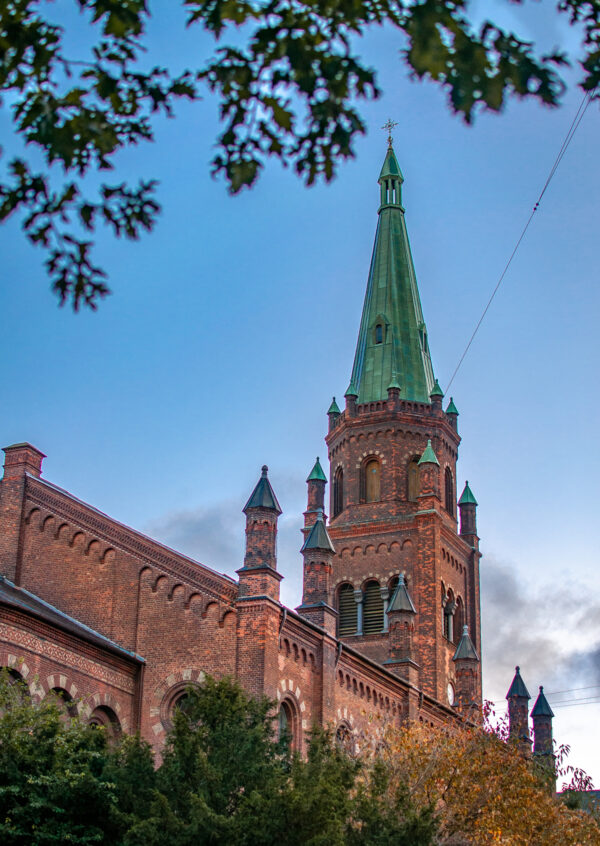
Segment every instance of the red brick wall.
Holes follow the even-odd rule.
[[[81,716],[88,719],[97,708],[111,709],[116,716],[122,731],[135,731],[138,726],[136,701],[139,667],[136,663],[117,658],[49,625],[32,619],[18,612],[3,608],[0,612],[0,666],[11,668],[19,673],[28,686],[33,700],[39,701],[55,688],[63,689],[71,697]]]
[[[399,572],[405,572],[409,591],[417,612],[415,623],[415,659],[421,668],[420,681],[424,692],[446,702],[448,681],[455,682],[455,670],[452,658],[460,632],[452,645],[444,637],[441,599],[442,585],[462,600],[463,613],[478,649],[480,637],[478,567],[471,548],[457,533],[456,510],[456,463],[460,438],[444,413],[437,407],[426,404],[387,401],[347,408],[327,436],[332,479],[340,465],[344,473],[344,511],[331,521],[329,529],[337,553],[333,561],[332,583],[335,594],[343,582],[350,582],[356,590],[362,590],[369,579],[376,579],[385,588]],[[370,457],[376,457],[381,463],[381,501],[370,503],[361,502],[360,466]],[[440,465],[422,465],[422,494],[416,503],[408,501],[408,467],[411,460],[422,455],[429,438]],[[389,636],[372,634],[367,636],[349,636],[346,641],[373,659],[382,663],[389,655]],[[454,515],[445,509],[445,468],[452,473]]]

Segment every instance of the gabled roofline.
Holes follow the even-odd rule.
[[[60,487],[45,479],[26,474],[27,486],[26,495],[34,493],[37,486],[46,488],[80,507],[86,512],[100,517],[117,530],[122,531],[132,538],[148,544],[150,548],[144,554],[137,551],[132,552],[152,561],[152,548],[172,558],[172,563],[175,568],[178,563],[190,567],[197,572],[198,582],[204,579],[214,579],[221,583],[229,593],[228,601],[234,602],[237,595],[237,580],[223,573],[219,573],[211,568],[185,555],[112,517]],[[105,535],[111,543],[122,548],[118,540],[111,539],[109,531]],[[187,575],[182,573],[177,576],[186,581]],[[197,585],[203,587],[210,592],[210,588],[206,585]],[[155,565],[160,569],[161,563],[155,561]],[[196,573],[191,574],[192,581]],[[215,585],[214,592],[218,593]],[[39,503],[44,506],[43,502]]]
[[[140,663],[145,663],[145,659],[136,653],[125,648],[73,617],[69,615],[22,587],[16,585],[5,577],[0,575],[0,604],[40,620],[69,634],[80,638],[97,647],[108,650],[124,658]]]

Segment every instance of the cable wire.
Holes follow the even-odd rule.
[[[445,391],[447,395],[450,388],[494,299],[499,288],[528,229],[546,191],[563,158],[570,143],[585,114],[589,105],[594,97],[595,91],[585,93],[562,144],[542,189],[527,221],[490,297],[460,358]]]

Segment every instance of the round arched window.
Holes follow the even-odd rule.
[[[380,501],[380,489],[381,479],[380,464],[377,459],[369,459],[364,466],[364,482],[365,494],[364,498],[367,503]]]
[[[280,706],[278,717],[278,736],[280,741],[285,744],[288,749],[294,748],[295,741],[294,732],[294,716],[289,702],[283,701]]]

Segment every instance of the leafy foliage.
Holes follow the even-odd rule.
[[[414,827],[414,819],[419,817],[405,801],[398,802],[394,814],[377,820],[378,804],[371,791],[360,789],[360,803],[355,802],[362,765],[337,746],[326,732],[314,730],[305,759],[291,753],[286,743],[276,741],[273,732],[273,702],[249,698],[236,683],[228,679],[218,681],[208,678],[202,688],[189,689],[184,710],[176,711],[162,766],[157,773],[157,793],[149,817],[131,828],[125,842],[131,846],[168,843],[174,846],[190,846],[199,842],[217,846],[233,843],[249,846],[344,846],[349,843],[374,844],[390,843],[392,835],[400,835],[393,842],[422,846],[431,845],[433,828],[430,816],[422,830]]]
[[[589,814],[567,808],[565,803],[554,798],[554,772],[550,766],[519,754],[517,743],[507,739],[503,725],[498,732],[487,723],[482,727],[431,728],[420,724],[411,724],[400,729],[388,728],[380,760],[388,781],[382,789],[392,801],[396,791],[407,791],[410,802],[417,807],[429,806],[433,808],[439,828],[436,843],[482,846],[504,842],[513,846],[558,846],[562,844],[592,845],[600,842],[600,826]]]
[[[22,138],[32,155],[12,159],[0,184],[0,222],[18,213],[29,240],[47,251],[46,268],[60,302],[94,307],[109,292],[104,271],[92,261],[90,235],[101,222],[118,237],[136,239],[154,226],[159,212],[155,180],[141,180],[137,186],[104,184],[88,196],[84,176],[113,169],[116,154],[123,148],[153,139],[153,122],[157,115],[173,116],[177,100],[198,100],[203,85],[217,96],[224,126],[213,163],[214,172],[224,176],[233,194],[254,183],[269,157],[291,166],[308,185],[321,178],[332,180],[338,162],[353,155],[353,140],[366,129],[356,104],[379,95],[375,69],[365,66],[355,47],[360,37],[372,27],[387,24],[397,29],[409,73],[438,82],[446,91],[450,108],[470,123],[479,109],[501,110],[507,95],[535,98],[548,105],[557,105],[564,87],[556,69],[567,60],[561,55],[537,56],[533,45],[487,21],[476,33],[470,22],[465,0],[267,0],[182,0],[190,26],[201,27],[215,38],[216,50],[194,69],[177,75],[162,66],[143,70],[144,36],[150,13],[146,0],[74,0],[98,36],[88,58],[66,56],[63,30],[41,12],[39,0],[0,0],[0,90],[10,105],[15,132]],[[558,0],[558,10],[584,29],[583,89],[593,92],[600,79],[600,4],[597,0]],[[37,166],[36,150],[45,164]]]
[[[119,754],[110,749],[103,730],[84,724],[77,719],[69,719],[56,701],[47,699],[35,708],[30,702],[27,689],[22,683],[12,684],[5,675],[0,680],[0,842],[6,846],[21,844],[43,845],[65,843],[82,844],[114,844],[127,824],[126,787],[145,773],[146,780],[154,775],[149,748],[134,738],[128,738]],[[121,809],[121,794],[126,805]]]
[[[361,756],[352,755],[322,730],[313,730],[304,758],[291,752],[286,742],[274,737],[274,702],[249,698],[235,681],[207,679],[202,688],[189,688],[184,707],[175,712],[161,766],[155,771],[150,747],[135,736],[109,742],[104,730],[69,717],[56,700],[33,705],[26,687],[0,676],[0,842],[7,845],[68,843],[134,846],[224,846],[232,843],[249,846],[408,846],[509,844],[519,846],[578,844],[584,846],[600,843],[600,824],[596,815],[581,810],[589,786],[580,771],[573,771],[573,791],[560,802],[553,797],[548,770],[523,757],[501,731],[475,727],[432,729],[421,724],[385,729],[383,742],[364,744]],[[564,769],[563,750],[559,752],[559,767]]]

